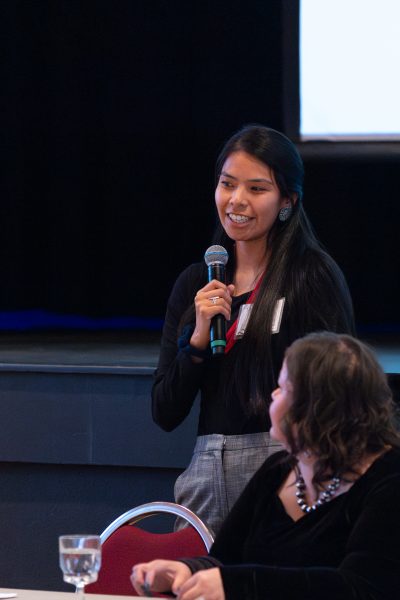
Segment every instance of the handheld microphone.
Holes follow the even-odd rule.
[[[215,279],[224,283],[226,282],[225,271],[225,266],[229,258],[228,253],[224,247],[217,245],[213,245],[206,250],[204,257],[204,259],[208,268],[208,281]],[[214,355],[223,355],[225,351],[226,341],[226,322],[225,318],[221,313],[212,318],[210,332],[210,343],[213,356]]]

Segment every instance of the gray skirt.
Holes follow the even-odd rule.
[[[275,452],[283,449],[281,444],[271,439],[268,432],[261,432],[252,434],[225,436],[221,434],[214,434],[197,437],[192,459],[188,467],[177,479],[175,485],[175,502],[187,507],[200,517],[214,535],[218,532],[223,521],[252,476],[269,456]],[[184,522],[178,520],[176,524],[177,529],[184,527]]]

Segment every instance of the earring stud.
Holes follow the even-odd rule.
[[[279,214],[279,219],[282,223],[283,222],[287,221],[290,217],[292,213],[292,208],[290,205],[280,209]]]

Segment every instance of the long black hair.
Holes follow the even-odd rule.
[[[218,182],[224,163],[232,153],[242,151],[252,156],[270,168],[283,198],[289,199],[292,207],[292,213],[289,219],[283,222],[277,218],[266,238],[269,260],[267,270],[259,289],[245,334],[241,341],[235,344],[234,350],[224,356],[225,365],[223,370],[227,375],[222,383],[225,395],[237,392],[244,407],[251,413],[261,413],[266,411],[271,391],[275,387],[278,373],[285,348],[296,338],[317,329],[333,330],[346,333],[354,333],[352,302],[343,274],[331,257],[324,251],[317,239],[304,209],[302,200],[304,172],[303,162],[295,145],[283,134],[273,129],[259,125],[246,125],[227,141],[219,154],[216,165],[216,181]],[[213,243],[223,245],[230,255],[228,279],[232,281],[236,266],[235,261],[234,241],[227,236],[219,221],[215,233]],[[271,331],[276,302],[285,296],[286,327],[284,335],[274,336]],[[309,275],[315,275],[317,281],[325,281],[320,303],[325,304],[326,296],[330,298],[333,307],[319,306],[318,289],[314,289]],[[277,347],[273,353],[273,343]]]

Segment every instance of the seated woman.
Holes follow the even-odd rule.
[[[279,386],[273,393],[270,407],[271,435],[288,449],[269,457],[251,480],[225,521],[208,556],[178,561],[158,560],[134,566],[131,580],[138,593],[172,591],[181,600],[263,599],[268,600],[373,600],[393,600],[398,597],[400,586],[400,453],[392,397],[385,376],[371,351],[364,344],[349,336],[316,332],[296,341],[287,350],[279,378]]]

